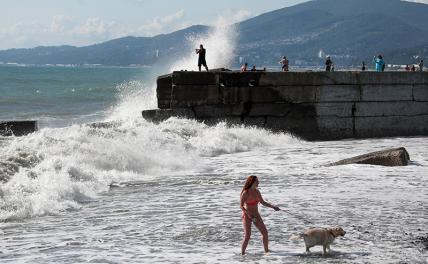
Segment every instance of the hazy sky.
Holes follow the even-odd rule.
[[[33,47],[41,45],[61,45],[65,44],[80,46],[101,42],[115,38],[132,35],[137,36],[152,36],[157,34],[170,32],[195,24],[214,25],[220,16],[225,18],[232,23],[252,17],[262,13],[308,1],[307,0],[190,0],[1,0],[0,17],[0,50],[12,48]],[[408,0],[408,1],[428,3],[428,0]]]
[[[130,35],[139,36],[151,36],[162,33],[166,33],[192,25],[196,24],[213,25],[221,15],[231,22],[235,22],[246,19],[265,12],[307,1],[303,0],[191,0],[1,0],[0,23],[0,49],[31,47],[42,45],[60,45],[65,44],[81,46]]]

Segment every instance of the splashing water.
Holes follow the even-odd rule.
[[[237,33],[235,26],[231,25],[223,18],[219,18],[216,24],[207,35],[191,36],[187,38],[192,47],[198,48],[201,43],[207,51],[206,58],[209,69],[218,68],[226,68],[230,67],[235,56],[235,50]],[[170,71],[189,70],[198,70],[197,63],[197,56],[193,50],[182,59],[173,64]]]

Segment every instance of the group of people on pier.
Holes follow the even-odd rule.
[[[198,66],[200,72],[203,65],[208,72],[208,67],[206,61],[206,50],[201,43],[200,49],[196,49],[196,53],[199,55],[198,60]],[[381,54],[378,55],[373,57],[373,64],[374,62],[376,72],[385,72],[386,64]],[[282,72],[289,72],[289,61],[286,56],[282,56],[284,57],[278,62],[280,63]],[[333,62],[330,56],[327,56],[325,63],[325,71],[334,71],[335,67]],[[246,61],[240,68],[241,72],[253,71],[258,71],[254,64],[251,69],[248,68],[248,64]],[[416,72],[416,67],[413,63],[411,67],[407,64],[404,71],[411,71]],[[421,73],[423,70],[424,64],[422,58],[417,65]],[[366,64],[364,60],[362,63],[361,70],[366,72]],[[266,68],[263,69],[265,72]]]

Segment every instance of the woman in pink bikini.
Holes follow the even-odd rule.
[[[256,176],[249,176],[247,179],[243,189],[241,192],[240,202],[240,206],[242,210],[242,214],[244,233],[244,238],[241,249],[241,254],[244,255],[251,235],[251,227],[253,222],[257,228],[258,228],[261,234],[265,253],[269,252],[268,243],[268,233],[265,225],[259,213],[258,208],[258,202],[265,206],[272,208],[276,211],[280,211],[280,208],[269,203],[263,200],[262,196],[260,192],[257,188],[259,183]]]

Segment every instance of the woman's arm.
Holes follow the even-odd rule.
[[[260,192],[261,191],[258,191],[259,199],[260,199],[260,203],[264,206],[269,207],[275,210],[275,211],[279,211],[280,209],[279,207],[271,204],[265,201],[262,196]]]

